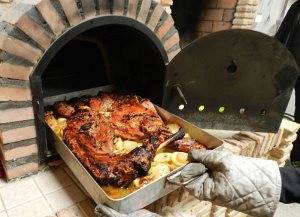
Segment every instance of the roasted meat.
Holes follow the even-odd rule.
[[[205,149],[205,146],[201,144],[195,140],[191,139],[189,139],[183,138],[185,139],[178,140],[168,145],[171,149],[182,152],[186,152],[187,153],[194,149]]]
[[[67,118],[67,124],[62,137],[71,150],[90,172],[100,184],[106,185],[107,184],[120,187],[125,187],[138,177],[146,175],[150,168],[152,161],[157,149],[162,143],[170,141],[174,142],[172,135],[158,114],[153,104],[149,101],[136,96],[121,96],[114,94],[101,93],[97,96],[93,97],[84,97],[68,101],[58,102],[53,106],[53,111],[55,116]],[[126,154],[115,154],[113,150],[114,139],[118,137],[127,140],[142,142],[142,146],[137,148]],[[169,147],[175,147],[177,150],[184,149],[175,142]],[[177,140],[183,138],[177,135],[173,138]],[[189,144],[189,150],[193,148],[193,144]]]

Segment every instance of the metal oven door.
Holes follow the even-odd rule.
[[[275,39],[264,34],[248,30],[229,30],[211,34],[200,39],[192,43],[183,49],[171,62],[168,66],[165,85],[163,108],[191,122],[204,129],[243,130],[271,132],[277,132],[282,119],[298,75],[298,67],[293,57],[289,51]]]

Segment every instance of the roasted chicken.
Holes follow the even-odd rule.
[[[194,148],[205,148],[201,144],[191,139],[183,139],[184,134],[182,135],[178,133],[174,135],[170,132],[161,118],[158,114],[154,106],[149,100],[141,98],[137,96],[122,96],[114,94],[101,93],[97,96],[93,97],[83,97],[66,101],[57,102],[51,109],[56,117],[62,117],[67,119],[66,126],[63,132],[63,139],[71,150],[90,172],[99,183],[103,185],[109,185],[121,187],[125,187],[129,185],[138,177],[145,176],[149,170],[153,159],[160,144],[165,143],[170,143],[169,147],[179,151],[188,151]],[[114,139],[117,137],[127,140],[142,142],[142,145],[125,154],[118,154],[114,153]]]

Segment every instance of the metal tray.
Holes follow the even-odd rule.
[[[183,167],[176,169],[169,174],[144,186],[141,188],[121,199],[111,199],[106,193],[85,168],[64,142],[53,132],[47,124],[46,125],[49,142],[53,144],[59,154],[85,189],[90,195],[96,203],[104,203],[117,211],[124,213],[129,213],[141,209],[179,188],[179,186],[168,182],[168,177],[173,176],[180,171]],[[214,149],[222,145],[222,141],[211,135],[205,132],[199,128],[175,115],[172,114],[157,106],[156,108],[159,114],[166,123],[172,123],[177,124],[184,128],[185,132],[189,133],[191,137],[204,144],[210,149]],[[62,96],[56,97],[46,100],[51,103],[55,100],[63,100]]]
[[[141,209],[175,190],[179,188],[178,186],[168,182],[167,177],[176,173],[182,169],[181,167],[173,171],[168,175],[157,180],[143,187],[123,198],[119,199],[111,199],[90,174],[62,140],[48,127],[47,128],[48,134],[50,141],[55,147],[57,151],[85,189],[91,196],[96,203],[104,203],[116,210],[122,213],[129,213],[133,211]],[[161,117],[168,123],[175,123],[181,126],[195,139],[201,143],[205,144],[209,149],[213,149],[222,145],[222,142],[216,138],[208,134],[200,129],[176,116],[169,113],[161,108],[157,107],[157,109]]]

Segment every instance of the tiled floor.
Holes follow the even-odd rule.
[[[89,217],[93,216],[93,211],[94,205],[74,182],[70,175],[68,168],[61,166],[61,167],[43,172],[33,176],[17,181],[10,183],[6,183],[4,180],[0,180],[0,217],[43,217],[50,216],[67,217],[72,216],[85,217]],[[69,207],[68,211],[62,210]]]
[[[11,183],[7,183],[3,180],[0,179],[0,217],[95,217],[94,213],[93,213],[95,205],[78,186],[78,182],[68,168],[62,165],[58,168],[45,171],[33,176],[17,181]],[[286,205],[280,204],[275,215],[277,217],[289,216],[290,217],[299,216],[300,205],[296,204]]]

